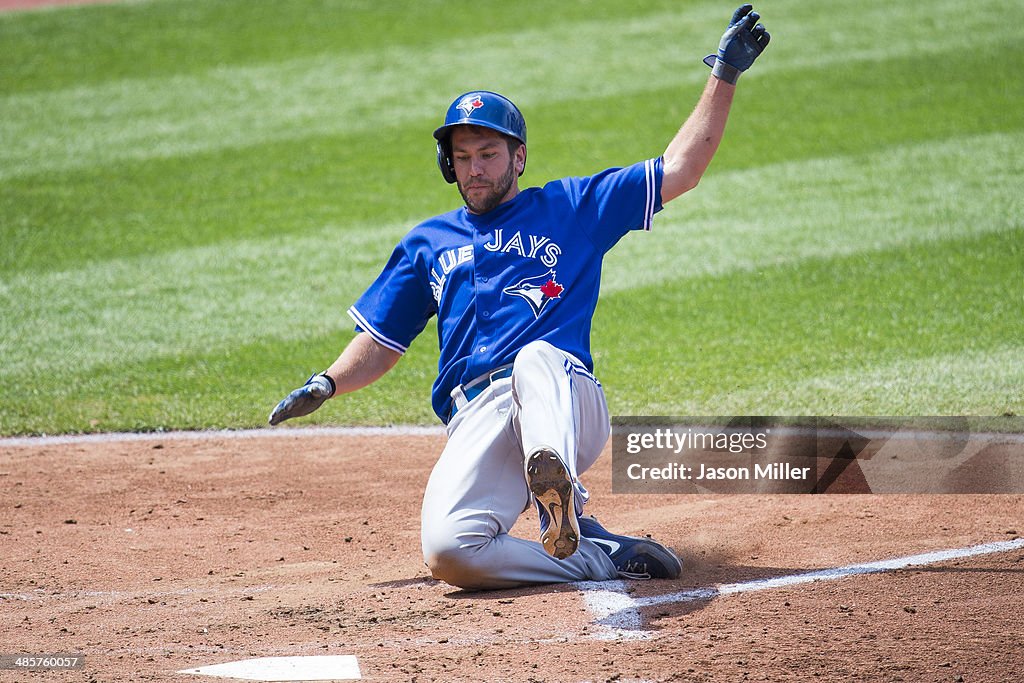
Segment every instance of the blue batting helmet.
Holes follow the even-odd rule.
[[[433,134],[437,142],[437,161],[444,179],[449,183],[455,183],[456,179],[452,157],[451,139],[452,129],[460,125],[474,125],[492,129],[526,144],[526,124],[523,116],[517,107],[507,98],[497,93],[482,90],[468,92],[456,98],[448,108],[443,125],[435,130]]]

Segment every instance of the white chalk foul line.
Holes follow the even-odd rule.
[[[311,656],[265,657],[204,666],[198,668],[181,670],[176,673],[183,674],[202,675],[256,681],[324,681],[357,680],[362,678],[357,659],[354,655],[323,655]]]
[[[892,559],[819,570],[803,573],[722,585],[634,599],[626,593],[626,584],[622,582],[587,582],[579,584],[584,593],[584,599],[599,628],[594,637],[600,639],[615,639],[619,638],[642,639],[652,638],[652,634],[642,629],[642,618],[639,610],[645,607],[710,600],[720,596],[788,587],[811,582],[836,580],[852,576],[886,572],[913,566],[929,565],[951,560],[1004,552],[1024,548],[1024,537],[1011,540],[989,543],[963,548],[936,551]]]
[[[643,630],[641,615],[636,605],[636,601],[627,593],[628,585],[625,581],[589,581],[576,584],[583,592],[584,600],[589,611],[594,617],[599,628],[594,637],[601,640],[620,639],[645,639],[650,637],[649,633]]]

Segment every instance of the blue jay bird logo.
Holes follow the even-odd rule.
[[[457,108],[464,112],[465,116],[468,117],[472,115],[475,110],[483,107],[484,103],[478,94],[471,94],[462,99],[457,106]]]
[[[561,298],[564,287],[556,281],[556,274],[553,269],[544,274],[525,278],[514,285],[504,288],[503,293],[517,296],[525,300],[530,306],[535,316],[538,317],[551,300]]]

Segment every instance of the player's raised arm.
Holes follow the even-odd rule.
[[[708,56],[704,61],[714,69],[698,104],[664,152],[664,174],[661,195],[664,204],[695,187],[711,162],[723,135],[737,81],[741,73],[750,67],[768,44],[770,36],[763,25],[758,22],[759,14],[752,11],[752,5],[744,4],[735,11],[728,27],[721,39],[717,54]]]
[[[292,392],[277,405],[269,417],[269,423],[274,426],[285,420],[310,414],[317,409],[327,400],[336,395],[355,391],[368,385],[380,378],[396,364],[401,354],[374,341],[369,334],[362,332],[355,336],[326,372],[311,376],[304,386]]]

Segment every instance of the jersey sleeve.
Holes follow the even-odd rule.
[[[662,210],[661,193],[663,174],[663,159],[660,157],[639,162],[627,167],[610,169],[589,177],[564,180],[571,199],[575,203],[578,220],[581,228],[599,249],[607,252],[627,231],[639,229],[650,230],[654,214]]]
[[[360,298],[348,309],[348,313],[356,323],[356,330],[367,333],[378,343],[399,353],[404,354],[413,340],[424,328],[436,309],[428,288],[419,277],[404,245],[400,243],[395,249],[383,271]]]

